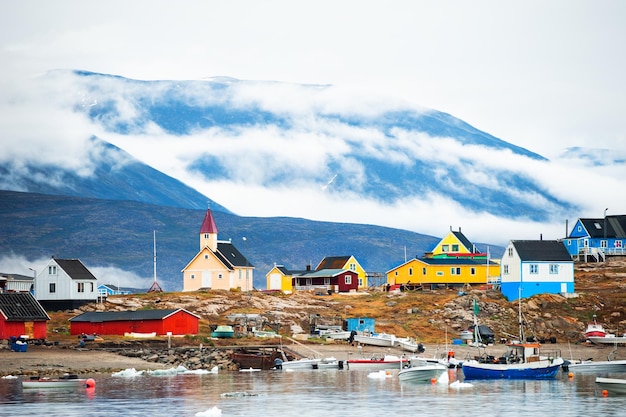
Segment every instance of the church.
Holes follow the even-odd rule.
[[[199,238],[199,251],[183,269],[183,291],[212,290],[225,290],[238,289],[245,292],[253,290],[253,273],[254,267],[237,249],[230,241],[218,241],[218,231],[210,207],[206,213],[200,229]]]

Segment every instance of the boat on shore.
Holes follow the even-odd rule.
[[[383,333],[368,333],[363,334],[358,334],[354,336],[354,341],[365,345],[369,345],[383,347],[393,347],[395,343],[396,339],[395,335]]]
[[[425,352],[423,344],[419,343],[414,339],[409,337],[404,338],[395,338],[395,345],[401,348],[402,350],[407,351],[414,353],[421,353]]]
[[[66,388],[89,387],[95,386],[95,382],[92,378],[86,379],[80,378],[76,375],[72,374],[68,374],[58,378],[36,377],[31,377],[31,379],[25,380],[22,381],[22,388]]]
[[[604,336],[599,336],[589,337],[586,339],[595,344],[600,345],[622,345],[622,344],[626,345],[626,334],[621,336],[617,336],[613,334],[607,334]]]
[[[415,361],[411,360],[409,368],[401,369],[398,375],[400,381],[429,382],[434,379],[437,380],[448,369],[445,365],[438,363],[433,363],[423,359]]]
[[[231,359],[239,365],[240,369],[258,369],[267,370],[272,369],[275,365],[275,359],[282,359],[282,353],[277,348],[255,347],[241,347],[231,353]]]
[[[309,370],[314,369],[318,369],[320,362],[323,360],[319,358],[300,358],[302,359],[288,360],[280,360],[275,362],[275,369],[290,370],[300,370],[305,369]]]
[[[606,336],[606,332],[603,327],[602,325],[597,323],[596,315],[594,313],[592,322],[588,323],[588,325],[584,334],[585,339],[587,340],[591,337],[604,337]]]
[[[595,382],[597,386],[601,389],[606,391],[611,394],[626,395],[626,379],[610,378],[600,377],[596,377]]]
[[[211,337],[218,338],[232,338],[234,335],[234,330],[232,326],[228,325],[218,325],[215,330],[211,333]]]

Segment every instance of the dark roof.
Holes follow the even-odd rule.
[[[334,269],[320,269],[313,271],[307,271],[304,273],[295,277],[296,278],[321,278],[334,277],[340,275],[345,272],[349,272],[356,273],[355,271],[350,271],[345,269],[338,268]]]
[[[459,241],[460,242],[464,245],[469,252],[476,252],[475,248],[471,241],[459,230],[460,231],[452,231],[452,232]]]
[[[290,270],[283,266],[276,266],[276,268],[280,270],[284,275],[291,276],[298,276],[304,274],[308,272],[312,272],[309,270]]]
[[[328,269],[339,269],[343,268],[350,258],[350,256],[340,256],[336,257],[325,257],[318,265],[315,269],[317,270]]]
[[[4,277],[5,278],[14,280],[19,281],[33,281],[34,277],[32,276],[10,273],[0,273],[0,278]]]
[[[6,321],[33,321],[50,320],[50,318],[37,300],[29,293],[19,292],[21,293],[0,293],[0,313],[6,317]]]
[[[131,321],[154,320],[161,320],[179,311],[184,311],[197,317],[196,315],[185,310],[181,309],[169,309],[165,310],[143,310],[131,311],[109,312],[86,312],[70,319],[69,321],[78,322],[90,322],[92,323],[118,321]]]
[[[561,241],[547,240],[535,240],[531,241],[511,241],[522,261],[572,261],[571,256],[564,245]]]
[[[232,243],[228,242],[218,242],[217,249],[215,253],[218,258],[228,267],[245,267],[254,267],[237,249]]]
[[[95,276],[84,266],[80,260],[76,259],[61,259],[53,258],[60,268],[64,270],[68,275],[71,279],[92,280],[97,280]]]
[[[612,216],[606,216],[606,236],[605,233],[605,218],[580,218],[579,220],[583,225],[591,238],[604,238],[605,236],[608,238],[626,238],[626,215],[616,215]]]

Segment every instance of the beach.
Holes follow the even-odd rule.
[[[66,373],[86,374],[91,373],[110,373],[131,368],[139,370],[164,369],[171,367],[171,365],[147,361],[137,357],[129,357],[101,349],[83,349],[60,346],[45,346],[29,345],[27,352],[14,352],[8,349],[0,349],[0,375],[56,375]],[[387,353],[395,355],[410,354],[397,348],[383,348],[371,346],[352,346],[344,342],[332,344],[293,344],[285,343],[284,345],[306,357],[311,356],[334,357],[339,360],[383,354]],[[604,362],[615,348],[611,346],[598,346],[591,344],[557,344],[542,344],[542,351],[546,352],[558,350],[563,358],[567,360],[591,359]],[[466,345],[448,345],[424,344],[425,352],[419,356],[430,357],[439,357],[453,351],[456,359],[461,360],[473,357],[485,351]],[[493,355],[505,351],[505,345],[486,346],[486,352]],[[611,359],[626,359],[626,347],[620,346]]]

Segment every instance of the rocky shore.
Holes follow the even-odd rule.
[[[203,345],[171,347],[137,343],[129,347],[87,348],[83,349],[65,346],[29,346],[28,352],[13,352],[6,348],[0,349],[0,376],[12,375],[17,376],[43,375],[52,376],[66,373],[81,374],[106,374],[132,368],[139,370],[167,369],[181,365],[190,370],[203,369],[209,370],[216,366],[222,371],[236,371],[240,368],[231,358],[232,348],[203,347]],[[303,344],[285,345],[292,352],[297,352],[304,357],[334,357],[341,360],[384,353],[403,355],[400,349],[386,349],[370,346],[352,346],[343,342],[333,344],[319,344],[307,345]],[[542,349],[546,351],[558,350],[564,359],[584,359],[607,360],[607,356],[614,351],[613,347],[588,344],[557,344],[543,344]],[[453,351],[457,359],[465,359],[473,357],[480,353],[477,348],[464,345],[454,345],[444,346],[432,344],[425,344],[426,352],[422,355],[430,357],[438,357],[447,353],[446,349]],[[612,359],[626,359],[626,347],[621,347],[612,355]],[[504,345],[496,345],[486,347],[488,352],[496,353],[504,350]]]

